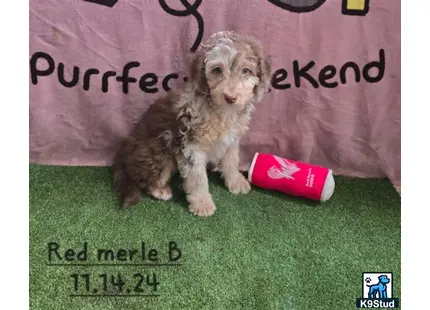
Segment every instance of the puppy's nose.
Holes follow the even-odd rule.
[[[226,102],[230,104],[232,104],[236,102],[237,100],[237,96],[232,95],[225,93],[224,92],[224,97]]]

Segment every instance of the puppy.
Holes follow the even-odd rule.
[[[263,48],[258,40],[249,35],[226,31],[213,34],[193,57],[191,62],[188,82],[183,89],[169,92],[166,96],[154,102],[148,109],[134,131],[124,142],[117,153],[113,163],[114,191],[118,194],[124,208],[137,203],[141,197],[141,190],[145,189],[153,197],[166,201],[172,197],[172,191],[169,183],[173,174],[178,171],[183,179],[186,196],[190,211],[197,216],[211,216],[216,209],[208,188],[207,165],[211,164],[220,168],[227,188],[234,194],[244,194],[250,192],[251,186],[239,170],[239,140],[247,131],[254,105],[262,99],[270,84],[271,68],[271,58],[264,55]]]

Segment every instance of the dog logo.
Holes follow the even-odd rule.
[[[380,298],[387,298],[387,287],[390,283],[390,280],[387,275],[380,275],[378,278],[378,283],[372,285],[366,284],[369,288],[368,293],[368,297],[371,298],[375,299],[379,297]],[[372,281],[369,277],[365,279],[366,283],[368,283]]]
[[[279,163],[281,167],[279,168],[274,165],[268,170],[267,175],[272,179],[279,179],[284,178],[292,180],[295,180],[293,176],[296,172],[300,171],[300,168],[297,167],[295,163],[292,163],[287,160],[274,155],[274,159]]]
[[[398,298],[393,298],[393,276],[392,272],[379,273],[373,272],[364,272],[362,275],[362,298],[358,298],[356,302],[356,308],[398,308],[399,304]]]

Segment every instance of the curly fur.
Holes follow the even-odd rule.
[[[147,190],[149,194],[159,199],[167,200],[173,197],[169,183],[171,176],[178,170],[184,181],[184,186],[190,211],[199,216],[211,216],[216,209],[209,192],[206,168],[208,164],[213,164],[221,169],[227,187],[233,194],[246,193],[251,189],[249,183],[239,171],[239,140],[247,132],[252,112],[256,103],[262,100],[270,84],[271,66],[271,58],[264,55],[263,49],[258,40],[251,36],[232,32],[220,32],[212,35],[193,56],[190,66],[189,80],[183,89],[170,91],[165,97],[154,102],[145,113],[137,127],[121,146],[114,160],[113,166],[114,180],[114,189],[118,194],[125,208],[140,201],[142,188]]]

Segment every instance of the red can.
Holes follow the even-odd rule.
[[[323,202],[331,198],[334,191],[335,185],[332,170],[324,167],[312,165],[284,158],[271,154],[264,154],[256,153],[253,159],[248,172],[248,179],[251,184],[266,189],[282,192],[288,195],[302,197]]]

